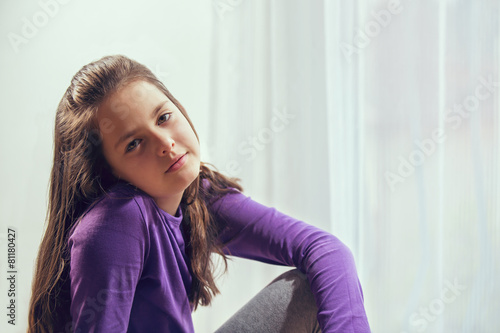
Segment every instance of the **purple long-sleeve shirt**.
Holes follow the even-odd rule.
[[[181,225],[183,215],[180,205],[174,217],[160,209],[149,195],[124,183],[120,183],[91,207],[72,231],[68,243],[70,251],[71,311],[74,332],[194,332],[188,295],[192,280],[189,260],[185,252],[185,243]],[[296,267],[306,274],[318,306],[318,321],[323,332],[371,332],[363,305],[363,294],[358,278],[353,257],[349,249],[333,235],[258,203],[241,193],[230,193],[208,204],[208,208],[215,218],[227,225],[220,235],[220,240],[227,246],[224,253],[269,263]]]

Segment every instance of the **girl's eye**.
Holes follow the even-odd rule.
[[[158,124],[160,124],[169,120],[171,116],[171,113],[166,113],[162,115],[161,115],[158,120]]]
[[[129,152],[135,149],[138,145],[141,140],[140,139],[136,139],[132,141],[127,145],[126,150],[126,152]]]

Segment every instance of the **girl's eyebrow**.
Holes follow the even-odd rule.
[[[114,148],[117,149],[120,144],[124,141],[133,136],[138,132],[138,129],[134,129],[132,130],[127,132],[122,135],[118,140]],[[154,109],[151,114],[151,118],[156,118],[157,113],[162,109],[162,107],[169,102],[168,98],[167,100],[160,102]]]

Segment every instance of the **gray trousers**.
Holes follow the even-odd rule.
[[[306,276],[298,270],[294,269],[279,276],[268,285],[247,303],[217,330],[216,333],[277,333],[281,332],[292,333],[316,333],[321,332],[317,319],[317,307]]]

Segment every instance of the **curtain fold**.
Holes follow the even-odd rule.
[[[241,178],[246,193],[261,202],[331,232],[345,242],[354,254],[364,292],[366,308],[373,332],[499,332],[500,285],[493,282],[500,272],[499,159],[498,72],[499,6],[497,1],[364,1],[214,1],[210,85],[210,129],[205,156],[225,173]],[[221,288],[233,291],[231,295],[218,297],[212,308],[196,315],[202,331],[211,331],[278,273],[276,268],[235,260]]]

